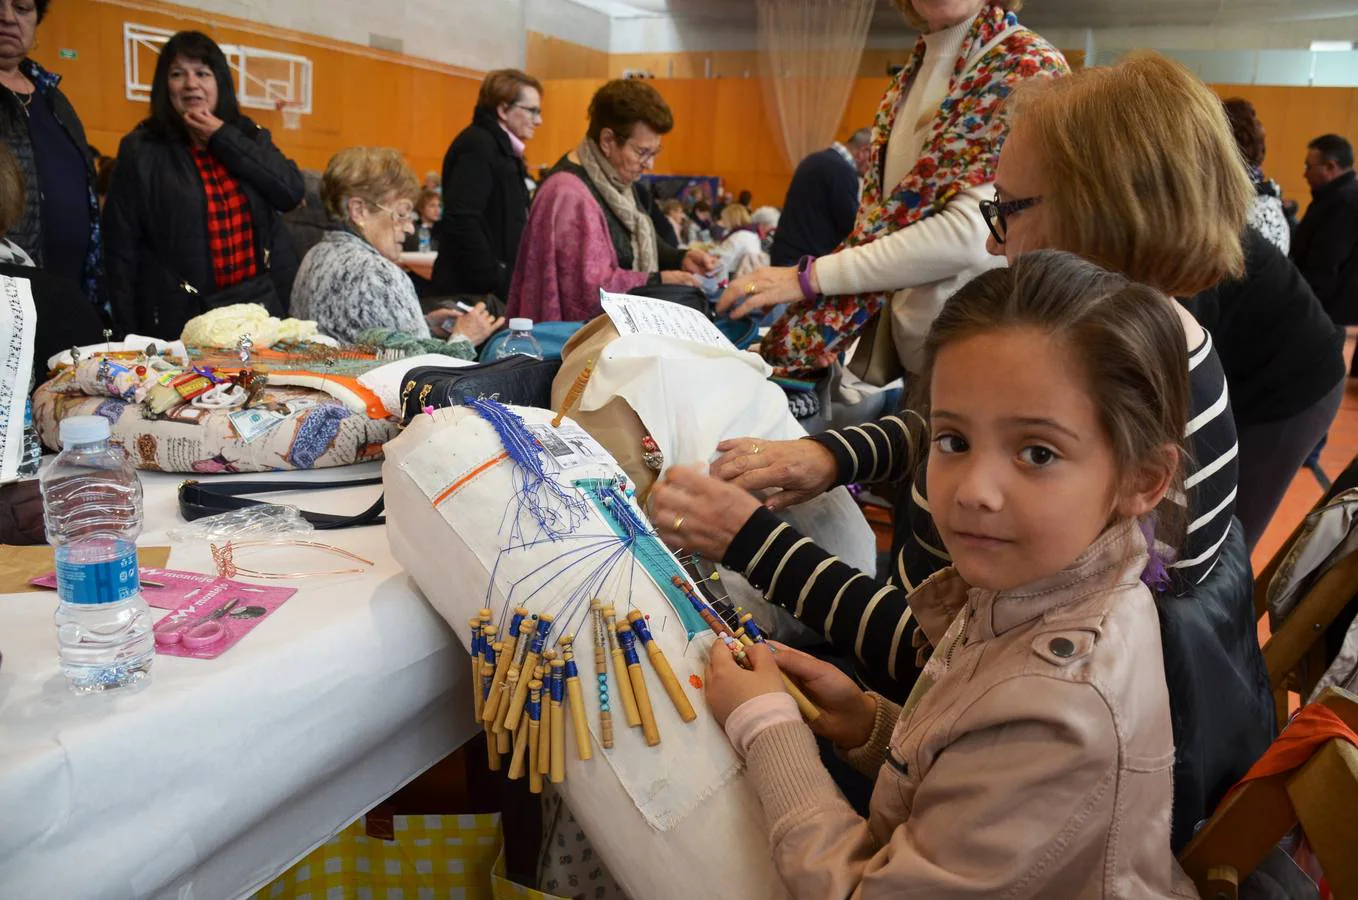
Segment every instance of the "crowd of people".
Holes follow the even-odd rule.
[[[777,372],[823,386],[828,430],[797,441],[727,440],[709,471],[672,467],[650,495],[652,523],[668,543],[725,563],[817,633],[858,678],[806,653],[750,649],[751,670],[713,653],[707,696],[759,790],[780,875],[796,896],[855,896],[869,887],[922,896],[1182,896],[1189,887],[1172,855],[1273,738],[1271,697],[1248,679],[1254,657],[1224,657],[1212,671],[1162,645],[1156,604],[1169,597],[1206,604],[1236,518],[1252,550],[1298,471],[1323,441],[1345,392],[1344,326],[1358,323],[1358,186],[1352,144],[1332,133],[1311,141],[1304,170],[1313,196],[1299,223],[1265,170],[1265,129],[1251,103],[1220,99],[1184,67],[1150,51],[1072,73],[1061,53],[1018,21],[1019,0],[896,0],[921,37],[871,124],[801,162],[778,209],[744,195],[658,200],[647,184],[675,115],[650,79],[610,80],[593,95],[579,144],[531,178],[524,158],[550,100],[537,78],[510,68],[486,76],[469,123],[423,183],[394,149],[344,148],[313,183],[240,108],[225,54],[207,35],[184,31],[167,40],[153,75],[149,115],[101,165],[55,77],[27,58],[48,2],[0,3],[0,273],[31,276],[39,310],[38,359],[111,331],[173,339],[198,312],[237,301],[316,321],[324,334],[355,344],[384,329],[443,344],[466,360],[511,317],[582,322],[601,314],[599,291],[631,292],[767,322],[758,350]],[[892,552],[883,573],[854,571],[778,519],[776,510],[848,483],[899,484]],[[1189,679],[1223,686],[1211,723],[1170,721]],[[808,729],[778,673],[792,676],[826,713]],[[403,250],[436,252],[430,281],[418,282],[399,266]],[[907,402],[887,411],[861,399],[900,378]],[[300,253],[290,216],[306,208],[319,232]],[[830,743],[862,774],[830,775],[821,760]],[[842,796],[864,777],[877,779],[866,811]]]

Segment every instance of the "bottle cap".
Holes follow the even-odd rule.
[[[110,425],[107,419],[101,416],[77,416],[61,420],[59,427],[59,436],[63,448],[81,444],[89,444],[107,440],[111,433]]]
[[[533,320],[530,318],[518,318],[516,317],[509,320],[509,327],[511,331],[531,331],[533,327]]]

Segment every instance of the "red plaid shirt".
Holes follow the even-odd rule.
[[[215,290],[223,290],[258,275],[254,241],[254,229],[248,199],[238,183],[210,151],[190,147],[191,154],[204,186],[207,209],[207,233]]]

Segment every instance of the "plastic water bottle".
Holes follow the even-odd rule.
[[[110,444],[109,421],[97,416],[67,418],[60,423],[62,451],[40,477],[47,539],[55,548],[59,605],[55,616],[61,666],[72,690],[78,693],[113,691],[147,681],[155,653],[150,611],[140,592],[136,539],[142,529],[142,486],[123,448]]]
[[[431,248],[431,230],[429,226],[422,223],[417,228],[419,252],[424,253],[430,252]]]
[[[543,359],[543,350],[532,334],[533,322],[530,318],[512,318],[509,322],[510,335],[498,346],[496,353],[496,360],[503,359],[518,355],[530,357],[539,360]]]

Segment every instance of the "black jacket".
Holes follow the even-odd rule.
[[[52,356],[76,346],[95,344],[101,341],[105,324],[98,311],[87,299],[76,283],[38,268],[9,263],[0,263],[0,275],[27,280],[30,284],[37,316],[34,340],[33,385],[41,384],[47,377],[47,360]]]
[[[144,123],[123,139],[103,215],[107,280],[116,330],[176,340],[187,320],[203,312],[202,299],[215,291],[207,232],[206,201],[200,176],[186,145],[179,140],[159,138]],[[272,144],[269,132],[243,117],[237,123],[222,126],[207,147],[240,184],[251,208],[259,271],[271,275],[281,303],[287,307],[299,262],[280,213],[295,209],[304,196],[304,180],[297,167]]]
[[[1313,192],[1313,199],[1292,240],[1291,257],[1332,319],[1340,325],[1358,324],[1358,177],[1352,170]]]
[[[783,212],[769,252],[772,266],[794,266],[804,254],[817,257],[831,254],[852,230],[859,205],[859,179],[856,169],[833,147],[809,155],[798,165],[786,194]]]
[[[1295,266],[1257,230],[1248,227],[1242,242],[1247,260],[1244,278],[1227,280],[1183,302],[1185,306],[1212,335],[1227,378],[1237,428],[1291,418],[1317,403],[1347,376],[1343,358],[1344,331],[1332,322]]]
[[[443,160],[443,212],[439,227],[439,252],[433,271],[433,280],[438,289],[449,293],[494,294],[506,301],[521,237],[526,223],[530,198],[526,184],[527,172],[522,158],[515,154],[508,134],[501,127],[493,109],[476,109],[472,123],[458,135],[449,148]]]

